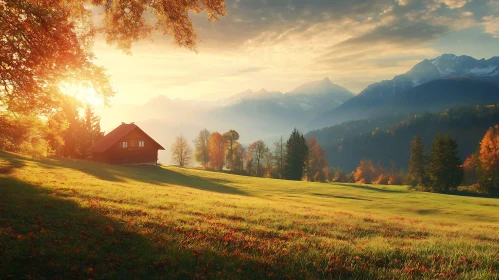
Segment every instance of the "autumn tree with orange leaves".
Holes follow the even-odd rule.
[[[68,137],[78,125],[79,120],[75,117],[84,104],[76,98],[67,94],[82,90],[90,90],[106,104],[114,94],[106,70],[95,64],[95,57],[92,47],[97,35],[102,35],[108,43],[129,54],[134,42],[160,34],[171,36],[175,44],[195,51],[198,39],[191,20],[192,13],[206,12],[209,20],[217,20],[226,15],[224,0],[181,1],[177,0],[142,0],[138,1],[96,0],[0,0],[0,121],[2,126],[8,126],[10,131],[0,130],[0,139],[12,132],[21,136],[2,142],[4,148],[17,151],[26,151],[34,149],[20,148],[30,144],[37,151],[44,145],[46,151],[60,151],[62,145],[76,146],[76,141],[60,141],[61,138],[79,140],[79,137]],[[29,131],[23,128],[28,122]],[[71,147],[64,147],[65,150],[75,150]],[[40,145],[44,141],[49,144]]]
[[[219,171],[223,170],[223,168],[225,164],[225,157],[226,141],[222,134],[218,132],[214,132],[211,136],[210,141],[210,149],[209,153],[210,159],[210,167],[214,169],[215,170]]]
[[[307,180],[314,182],[316,181],[321,182],[325,182],[327,178],[326,171],[328,164],[326,157],[326,151],[322,147],[317,144],[317,140],[314,136],[313,138],[307,140],[308,150],[308,156],[305,175]]]
[[[61,83],[75,84],[93,88],[105,101],[114,94],[104,69],[94,64],[95,57],[91,48],[97,34],[102,34],[108,44],[116,45],[121,50],[129,52],[133,42],[148,38],[157,33],[171,36],[176,44],[194,50],[198,41],[191,19],[191,13],[206,12],[209,20],[217,20],[226,15],[224,0],[204,0],[198,1],[158,0],[125,1],[91,0],[5,0],[0,2],[0,33],[3,37],[0,41],[0,105],[13,113],[29,113],[46,114],[51,112],[53,108],[59,108],[63,98],[60,88]],[[95,27],[93,11],[100,10],[103,14],[102,21]]]
[[[499,168],[499,125],[496,125],[488,130],[480,143],[480,156],[479,154],[480,162],[480,186],[483,191],[493,194],[499,193],[499,180],[498,176]]]
[[[478,182],[478,169],[480,157],[479,155],[479,151],[476,152],[478,153],[474,153],[467,157],[463,164],[463,174],[464,172],[463,181],[463,185],[472,185]]]
[[[356,169],[354,173],[354,178],[357,183],[364,184],[369,184],[373,182],[376,178],[376,171],[374,166],[371,160],[361,160],[359,165]]]

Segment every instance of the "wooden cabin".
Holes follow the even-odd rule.
[[[153,139],[137,126],[133,123],[128,124],[122,123],[121,125],[104,136],[103,138],[87,149],[87,152],[91,154],[93,160],[113,164],[157,164],[158,158],[158,150],[165,150],[162,146]]]

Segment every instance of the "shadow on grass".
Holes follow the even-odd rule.
[[[10,174],[16,169],[18,169],[24,167],[25,165],[24,161],[17,157],[9,153],[4,152],[0,150],[0,174],[6,174],[6,175]]]
[[[353,200],[360,200],[367,201],[371,201],[373,200],[358,197],[354,197],[344,196],[334,195],[318,193],[312,193],[312,195],[316,196],[332,198],[348,199]]]
[[[123,216],[118,220],[108,216],[113,210],[100,207],[81,208],[76,202],[59,197],[51,190],[1,175],[0,180],[0,279],[219,279],[223,270],[225,279],[262,279],[271,274],[284,276],[292,272],[275,263],[272,267],[264,260],[238,257],[235,252],[239,252],[237,245],[233,247],[223,243],[224,234],[217,237],[222,241],[208,240],[214,244],[214,248],[224,248],[215,250],[210,246],[196,245],[192,241],[194,236],[204,238],[195,229],[178,231],[174,228],[175,224],[149,222],[127,223],[134,216]],[[119,213],[124,213],[122,208]]]
[[[459,190],[455,192],[449,193],[449,195],[463,196],[470,197],[492,198],[499,198],[499,194],[488,194],[476,192],[464,189],[465,190]]]
[[[159,252],[154,249],[152,244],[141,235],[127,230],[124,226],[113,219],[106,217],[97,209],[93,210],[79,207],[75,202],[58,198],[48,190],[11,178],[0,177],[0,279],[64,279],[109,278],[131,278],[135,275],[144,275],[148,273],[139,269],[134,272],[134,268],[153,266]]]
[[[493,194],[482,193],[475,189],[468,186],[460,186],[457,190],[450,192],[445,193],[433,192],[428,190],[424,190],[422,187],[418,186],[410,186],[409,189],[413,191],[432,193],[437,193],[445,195],[456,196],[470,197],[487,198],[499,198],[499,193],[497,194],[491,193]]]
[[[333,183],[336,185],[344,186],[353,188],[358,189],[372,191],[387,193],[403,193],[408,192],[403,190],[398,190],[384,189],[367,185],[361,185],[349,184],[337,183]]]
[[[70,168],[90,175],[102,180],[114,182],[125,182],[129,180],[158,185],[169,184],[177,185],[202,190],[226,194],[243,195],[247,196],[247,193],[227,185],[228,181],[221,179],[213,179],[209,180],[193,175],[187,175],[160,167],[161,166],[145,165],[127,166],[111,165],[83,160],[69,159],[44,159],[42,160],[36,160],[37,165],[46,169],[63,168]],[[0,173],[3,169],[5,174],[11,173],[13,169],[22,167],[26,165],[26,161],[32,161],[29,159],[25,159],[16,155],[7,153],[0,152]],[[2,160],[5,166],[2,170]]]
[[[416,213],[420,215],[435,215],[440,213],[443,211],[436,209],[419,209],[415,210]]]

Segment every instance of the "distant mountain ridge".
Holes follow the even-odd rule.
[[[331,82],[329,78],[324,79],[307,83],[302,85],[287,93],[277,92],[272,92],[262,89],[256,92],[248,90],[216,103],[224,105],[223,106],[214,108],[209,114],[209,118],[214,119],[221,123],[228,120],[247,128],[252,128],[260,130],[251,132],[256,135],[264,133],[280,135],[285,131],[287,132],[296,127],[301,127],[323,112],[330,110],[340,105],[355,95],[347,89]]]
[[[425,112],[435,112],[462,106],[472,105],[495,104],[499,103],[499,57],[478,60],[471,57],[446,54],[433,59],[423,60],[408,71],[389,80],[373,83],[357,95],[325,78],[303,84],[288,92],[272,91],[263,88],[255,91],[250,89],[213,102],[173,99],[161,95],[149,100],[145,105],[123,105],[100,112],[102,116],[102,128],[109,129],[122,122],[135,122],[149,129],[152,137],[168,147],[177,135],[182,135],[192,140],[202,128],[207,128],[211,131],[223,132],[233,128],[241,134],[241,143],[248,144],[260,138],[270,144],[281,135],[287,136],[294,127],[306,132],[315,129],[327,128],[337,124],[353,120],[373,119],[395,114],[400,118],[412,114],[419,114]],[[162,162],[168,162],[169,156],[164,153],[160,156]]]
[[[373,112],[380,113],[388,108],[385,105],[389,103],[392,106],[398,106],[392,100],[402,93],[410,90],[411,94],[421,94],[416,90],[411,90],[432,81],[444,79],[463,77],[471,78],[481,80],[485,83],[491,83],[486,87],[490,90],[493,86],[492,83],[499,84],[499,57],[494,57],[487,60],[483,59],[478,60],[468,56],[458,56],[451,54],[444,54],[434,59],[428,60],[426,59],[417,64],[409,71],[404,74],[398,75],[391,80],[386,80],[376,83],[370,85],[356,96],[337,107],[322,115],[312,122],[313,128],[325,127],[347,121],[374,117]],[[444,101],[435,95],[435,99],[431,99],[427,100],[427,104],[420,103],[421,108],[412,107],[413,110],[420,111],[424,111],[426,107],[439,107],[435,109],[441,109],[449,100]],[[470,80],[462,81],[455,81],[456,87],[469,83],[474,83]],[[434,88],[433,92],[437,94],[442,92]],[[432,106],[439,102],[441,106]],[[446,90],[452,88],[448,84]],[[391,112],[390,108],[386,113]],[[479,93],[483,95],[487,93]]]
[[[300,103],[303,109],[315,109],[316,106],[322,106],[327,105],[331,109],[342,104],[347,100],[353,97],[354,95],[351,91],[343,87],[333,83],[329,78],[323,78],[325,79],[309,82],[299,86],[293,90],[285,93],[278,91],[272,91],[270,92],[263,88],[258,91],[254,91],[250,89],[217,101],[216,103],[223,106],[229,106],[246,101],[251,100],[268,101],[270,100],[278,102],[281,106],[290,107]],[[310,102],[314,104],[307,104]]]
[[[231,96],[230,97],[218,100],[216,103],[223,106],[229,106],[247,100],[267,100],[272,99],[279,98],[283,96],[283,93],[278,91],[274,91],[270,92],[263,88],[258,91],[254,91],[250,89]]]
[[[289,134],[294,127],[302,128],[310,121],[320,114],[336,107],[354,96],[349,90],[331,82],[329,78],[324,79],[304,84],[289,92],[269,91],[263,88],[257,91],[247,90],[226,98],[213,102],[202,102],[190,100],[171,99],[163,95],[158,96],[150,100],[143,105],[123,105],[100,112],[104,128],[111,129],[121,122],[134,122],[148,129],[151,135],[166,147],[174,140],[174,136],[182,135],[192,140],[201,129],[207,128],[211,131],[218,131],[223,132],[229,129],[235,129],[241,134],[241,141],[250,143],[259,139],[266,140]],[[163,162],[168,162],[169,156],[162,153],[160,157]]]

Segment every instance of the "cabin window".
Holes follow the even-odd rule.
[[[144,141],[139,141],[139,147],[144,147],[144,143],[145,145]]]
[[[124,141],[122,143],[122,148],[127,148],[128,146],[128,142]]]

